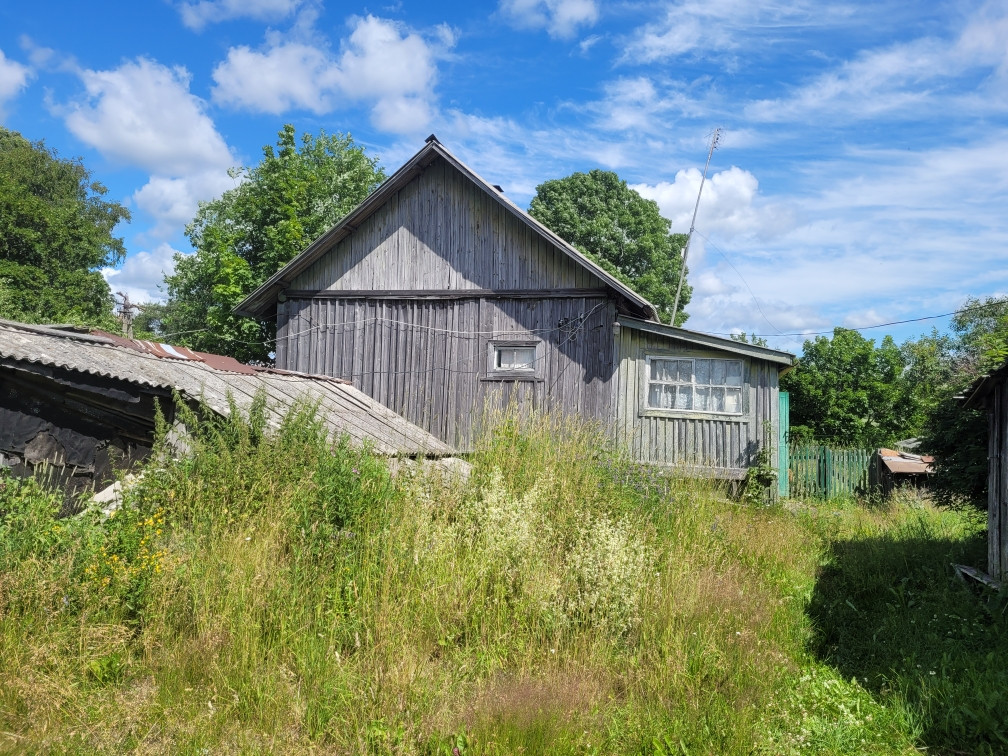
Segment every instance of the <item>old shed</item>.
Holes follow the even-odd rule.
[[[127,462],[147,456],[153,440],[156,401],[170,423],[174,415],[176,397],[194,406],[198,403],[225,417],[233,407],[246,412],[259,392],[264,396],[271,422],[275,425],[299,399],[318,404],[320,417],[334,436],[344,434],[357,444],[368,443],[381,455],[440,456],[453,452],[448,446],[347,383],[331,377],[305,375],[244,365],[230,358],[98,332],[82,332],[0,321],[0,462],[20,474],[44,464],[50,466],[70,491],[108,483],[113,462],[118,458]]]
[[[777,375],[793,363],[790,354],[661,324],[654,306],[506,198],[500,189],[479,176],[431,136],[423,147],[359,206],[256,290],[236,308],[239,313],[277,321],[276,364],[283,368],[340,377],[453,447],[471,449],[483,413],[508,405],[576,415],[599,421],[646,463],[707,467],[720,477],[741,478],[762,444],[775,442],[781,423]]]
[[[964,404],[965,408],[986,410],[988,419],[988,574],[997,581],[1004,581],[1008,576],[1008,361],[1001,368],[976,382],[966,394]]]

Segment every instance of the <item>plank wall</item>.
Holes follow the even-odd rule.
[[[312,266],[290,282],[289,289],[297,291],[394,291],[411,290],[444,291],[469,290],[508,290],[601,289],[605,286],[596,276],[538,234],[495,199],[440,158],[401,189]]]
[[[772,443],[779,435],[778,368],[775,364],[734,354],[698,348],[685,342],[623,326],[616,340],[618,368],[612,388],[615,411],[615,435],[640,461],[648,463],[693,466],[709,469],[720,477],[741,477],[765,439],[764,423],[769,422]],[[677,413],[653,414],[645,411],[645,358],[649,355],[670,355],[699,358],[742,359],[743,365],[743,413],[739,416],[722,416],[710,414]]]
[[[286,368],[346,379],[370,396],[459,450],[469,449],[483,413],[515,402],[519,407],[565,411],[603,420],[609,417],[613,367],[612,328],[616,308],[604,292],[592,297],[499,298],[461,295],[454,299],[318,298],[286,300],[278,306],[277,364]],[[490,369],[492,340],[512,339],[542,342],[534,376],[520,380],[496,380]]]

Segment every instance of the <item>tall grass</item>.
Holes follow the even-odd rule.
[[[821,513],[738,505],[709,482],[676,477],[631,464],[591,426],[568,418],[499,419],[479,442],[468,479],[424,465],[392,477],[384,460],[327,437],[308,406],[294,411],[276,433],[267,433],[264,408],[258,403],[247,418],[184,418],[192,434],[185,458],[157,453],[121,509],[108,519],[95,511],[70,521],[57,519],[59,500],[32,481],[3,480],[0,490],[0,743],[16,750],[51,752],[301,752],[433,754],[910,752],[931,721],[903,686],[890,696],[876,683],[852,680],[859,664],[836,664],[817,625],[825,598],[816,572],[837,553]]]

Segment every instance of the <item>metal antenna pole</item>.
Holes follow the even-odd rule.
[[[686,274],[686,264],[691,241],[694,230],[699,204],[712,155],[718,143],[720,136],[720,128],[716,128],[712,137],[709,151],[696,201],[686,244],[684,249],[680,274],[675,296],[672,317],[672,324],[674,327],[682,287]]]

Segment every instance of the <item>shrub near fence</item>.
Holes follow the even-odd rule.
[[[814,445],[792,445],[790,449],[789,471],[790,483],[790,496],[798,498],[819,498],[828,499],[847,494],[854,495],[867,491],[869,484],[869,468],[874,451],[864,449],[837,449]]]

